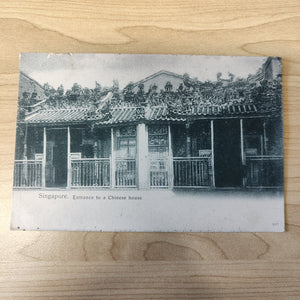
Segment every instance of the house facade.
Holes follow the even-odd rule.
[[[43,101],[26,108],[24,113],[18,120],[16,153],[14,175],[14,188],[66,188],[70,189],[89,188],[137,189],[144,190],[154,189],[217,188],[283,188],[283,149],[281,97],[279,83],[271,81],[257,89],[257,84],[250,90],[251,84],[243,83],[243,87],[237,83],[231,87],[195,85],[185,83],[183,77],[166,71],[161,71],[133,85],[133,93],[138,94],[142,84],[145,91],[143,101],[128,102],[116,101],[111,90],[105,91],[96,102],[84,106],[72,105],[49,107]],[[159,86],[161,93],[156,92]]]

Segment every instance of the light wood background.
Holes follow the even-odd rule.
[[[62,1],[38,0],[6,1],[0,0],[0,107],[1,113],[0,142],[1,187],[0,194],[0,298],[7,299],[189,299],[300,299],[300,92],[300,1],[266,0],[189,1],[183,0],[153,1],[92,1],[84,0]],[[98,233],[76,232],[13,232],[9,230],[11,200],[18,79],[18,52],[91,52],[232,55],[248,55],[279,56],[283,58],[283,87],[284,97],[286,228],[287,232],[278,234],[264,233],[230,234],[226,233]]]

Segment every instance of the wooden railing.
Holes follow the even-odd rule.
[[[82,159],[71,159],[71,170],[72,174],[71,185],[73,187],[110,187],[110,158],[84,158]]]
[[[42,187],[42,167],[43,161],[41,160],[15,160],[14,165],[14,177],[13,186],[16,188],[38,188]]]
[[[207,187],[212,186],[212,174],[211,155],[197,157],[176,157],[169,161],[169,158],[155,159],[150,159],[150,188],[168,188],[172,182],[175,187]],[[111,178],[111,159],[107,158],[84,158],[84,159],[71,159],[71,187],[137,187],[136,159],[115,158],[114,178]],[[279,187],[283,186],[283,156],[248,156],[246,159],[246,187]],[[14,167],[14,180],[13,184],[14,188],[42,188],[43,160],[15,160]],[[170,177],[171,173],[171,165],[173,168],[173,183]]]
[[[71,162],[72,177],[71,184],[72,187],[109,187],[113,186],[118,187],[136,187],[136,163],[135,159],[115,159],[115,164],[114,177],[115,183],[111,182],[111,159],[107,158],[84,158],[82,159],[72,159]]]
[[[212,172],[211,167],[211,155],[205,155],[207,156],[195,157],[177,157],[173,158],[174,182],[174,187],[207,187],[212,185],[212,180],[211,176]]]
[[[250,156],[246,157],[246,186],[251,187],[277,187],[283,186],[283,156],[268,156]]]
[[[169,174],[168,167],[169,162],[167,158],[153,158],[151,159],[150,160],[150,188],[167,188],[169,184],[169,180],[168,175]]]
[[[136,187],[137,182],[136,177],[136,161],[135,159],[127,158],[128,159],[122,158],[116,158],[115,163],[115,186],[118,187]]]

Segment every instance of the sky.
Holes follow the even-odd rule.
[[[167,70],[182,75],[187,72],[191,78],[197,77],[201,81],[210,80],[215,81],[217,72],[221,72],[224,79],[228,78],[228,71],[238,77],[246,78],[250,74],[254,74],[262,65],[267,57],[223,56],[172,55],[136,54],[65,54],[31,53],[22,53],[20,56],[20,69],[33,78],[41,84],[48,83],[56,88],[62,83],[65,89],[69,89],[74,83],[79,83],[82,87],[95,88],[95,80],[102,86],[111,86],[114,79],[118,79],[120,88],[125,87],[130,81],[136,82],[161,70]]]

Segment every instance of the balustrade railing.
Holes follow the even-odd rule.
[[[169,163],[167,158],[153,158],[151,159],[150,160],[150,187],[153,188],[166,188],[169,186],[169,182],[168,173],[169,175],[168,167],[168,163]]]
[[[38,188],[42,187],[42,167],[43,161],[41,160],[15,160],[14,165],[14,175],[13,186],[16,188]]]
[[[246,186],[251,187],[266,187],[283,186],[283,156],[270,156],[264,155],[262,156],[250,156],[246,157]]]
[[[84,158],[82,159],[71,159],[71,170],[72,174],[71,185],[73,187],[110,187],[110,158]]]
[[[135,159],[127,158],[116,158],[115,161],[115,186],[118,187],[136,187],[137,185],[136,172],[136,161]]]
[[[174,157],[171,161],[167,158],[150,159],[150,188],[166,188],[170,186],[173,178],[173,186],[182,188],[189,187],[207,187],[212,186],[212,172],[211,155],[196,157]],[[85,158],[81,159],[71,159],[71,187],[109,187],[113,186],[118,187],[137,187],[137,179],[136,162],[135,158],[116,158],[114,164],[114,185],[111,176],[111,159],[107,158]],[[245,174],[247,187],[266,187],[283,186],[283,156],[246,156],[246,172]],[[43,160],[15,160],[14,167],[14,179],[13,184],[14,188],[42,188],[43,166]],[[174,176],[170,177],[171,173]]]
[[[174,183],[174,187],[207,187],[212,185],[212,177],[211,158],[210,154],[205,156],[197,157],[173,157]]]

